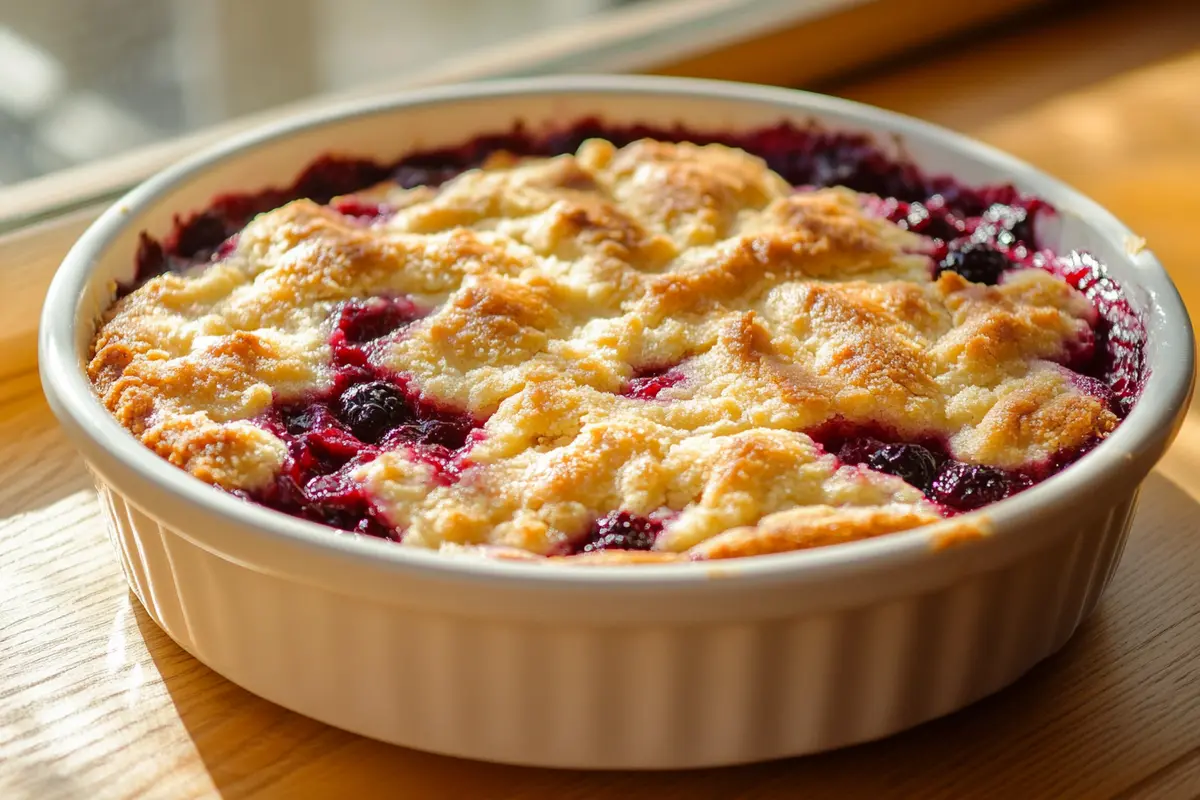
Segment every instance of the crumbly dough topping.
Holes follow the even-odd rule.
[[[286,445],[251,421],[273,403],[328,389],[334,378],[329,340],[341,303],[358,298],[403,294],[432,311],[374,350],[377,364],[405,376],[427,397],[488,420],[460,479],[448,485],[408,449],[391,450],[354,473],[389,521],[405,531],[403,545],[454,550],[479,548],[510,557],[557,553],[608,511],[670,515],[652,553],[609,551],[573,557],[600,563],[751,555],[853,540],[927,524],[941,515],[918,491],[894,476],[840,464],[803,433],[835,419],[894,430],[899,436],[944,436],[955,459],[1007,468],[1038,462],[1112,430],[1117,420],[1104,403],[1079,390],[1055,360],[1090,335],[1096,311],[1061,279],[1039,270],[1014,271],[998,286],[976,285],[949,271],[934,279],[926,240],[872,214],[871,199],[841,188],[797,192],[756,157],[728,147],[641,141],[622,148],[594,139],[573,155],[522,160],[500,157],[437,188],[376,187],[357,196],[396,211],[371,224],[301,199],[251,220],[228,258],[193,272],[156,277],[114,305],[96,336],[89,372],[99,397],[120,422],[156,453],[211,484],[252,491],[270,483],[286,459]],[[619,394],[637,367],[677,365],[684,379],[648,401]]]

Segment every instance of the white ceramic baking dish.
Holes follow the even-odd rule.
[[[451,87],[340,107],[275,124],[202,153],[144,183],[106,212],[71,250],[50,288],[42,321],[39,365],[48,400],[95,475],[110,533],[129,582],[153,619],[195,658],[258,695],[330,724],[397,744],[466,757],[534,765],[594,768],[676,768],[726,764],[808,753],[880,737],[951,712],[1003,687],[1061,647],[1094,608],[1121,555],[1140,483],[1172,439],[1185,410],[1194,378],[1192,329],[1178,294],[1150,251],[1133,247],[1132,233],[1098,205],[1023,163],[945,130],[871,108],[801,92],[741,85],[640,77],[563,77]],[[613,122],[681,123],[697,129],[746,129],[789,119],[881,134],[930,172],[951,174],[968,183],[1011,182],[1059,208],[1060,222],[1043,237],[1060,250],[1087,249],[1105,261],[1147,319],[1150,375],[1142,400],[1110,439],[1059,476],[967,518],[986,535],[961,538],[953,522],[841,546],[710,564],[590,568],[453,558],[333,532],[221,494],[159,459],[120,427],[93,397],[82,366],[97,317],[112,300],[114,281],[132,277],[138,232],[165,233],[174,214],[203,208],[218,193],[287,184],[305,165],[328,150],[392,159],[414,148],[456,143],[523,119],[535,127],[595,115]]]

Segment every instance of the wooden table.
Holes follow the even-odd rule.
[[[47,411],[32,374],[0,382],[0,671],[0,798],[253,796],[565,798],[848,797],[1200,797],[1200,417],[1190,418],[1173,450],[1148,480],[1123,564],[1099,609],[1067,648],[1013,687],[961,713],[882,742],[811,758],[724,770],[668,774],[594,774],[510,768],[421,754],[356,737],[280,709],[235,687],[189,657],[155,627],[126,588],[104,533],[88,478]],[[838,91],[970,131],[1064,177],[1114,210],[1142,234],[1169,267],[1195,309],[1200,304],[1200,138],[1200,6],[1143,1],[1135,10],[1106,10],[932,55],[928,61],[886,71]]]

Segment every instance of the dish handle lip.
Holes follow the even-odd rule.
[[[327,528],[250,504],[212,488],[163,461],[128,434],[98,402],[86,377],[78,327],[85,292],[98,255],[127,227],[132,210],[150,205],[172,188],[225,158],[300,132],[363,116],[401,112],[412,107],[527,94],[656,95],[766,104],[788,115],[828,113],[869,129],[930,141],[1010,174],[1016,183],[1069,208],[1111,241],[1132,241],[1134,233],[1094,201],[1029,165],[977,141],[912,118],[848,101],[801,91],[695,79],[635,76],[564,76],[459,84],[336,105],[261,127],[204,150],[149,179],[106,210],[71,249],[53,279],[44,305],[39,333],[39,370],[49,405],[89,462],[102,472],[119,473],[155,489],[136,498],[153,516],[173,516],[183,509],[209,519],[236,521],[240,541],[208,531],[230,558],[252,557],[264,569],[277,562],[270,550],[284,547],[293,559],[333,559],[348,569],[441,580],[474,580],[498,586],[515,583],[551,588],[585,587],[593,591],[802,582],[934,562],[962,549],[934,547],[956,527],[975,519],[988,533],[970,540],[971,549],[1018,551],[1029,547],[1022,534],[1042,518],[1055,516],[1094,493],[1141,481],[1170,443],[1182,422],[1195,380],[1194,340],[1188,314],[1175,286],[1151,251],[1143,250],[1129,257],[1150,303],[1153,346],[1147,348],[1149,373],[1142,396],[1126,420],[1101,446],[1061,473],[1019,495],[975,513],[898,534],[823,548],[720,562],[721,581],[712,581],[713,563],[590,567],[480,559],[458,559],[358,537],[331,536]]]

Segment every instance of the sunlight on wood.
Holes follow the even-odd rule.
[[[554,772],[469,763],[386,746],[307,720],[238,689],[182,651],[153,624],[125,586],[85,470],[54,422],[30,374],[0,383],[0,566],[0,797],[271,797],[354,796],[534,798],[866,797],[883,798],[1189,796],[1200,783],[1200,682],[1195,656],[1200,638],[1200,411],[1186,421],[1175,446],[1146,484],[1122,565],[1097,612],[1070,645],[1015,686],[961,713],[882,742],[801,760],[706,772],[655,774]],[[1122,50],[1120,69],[1097,78],[1063,77],[1061,52],[1010,70],[1007,81],[1054,89],[1017,104],[1002,96],[990,108],[982,92],[1013,41],[978,44],[953,58],[945,95],[917,82],[948,62],[936,61],[846,87],[846,93],[945,121],[958,101],[972,132],[1065,178],[1113,209],[1143,236],[1172,271],[1192,308],[1200,308],[1200,239],[1195,228],[1200,217],[1200,41],[1182,48],[1183,31],[1198,16],[1190,4],[1152,3],[1029,34],[1094,67],[1107,46],[1161,40],[1138,61]],[[1081,26],[1092,38],[1070,35]]]

